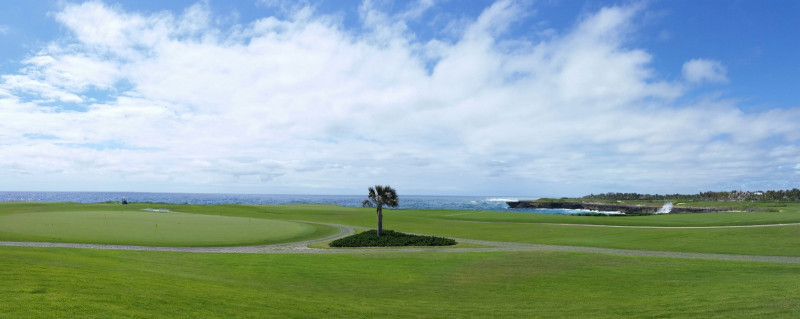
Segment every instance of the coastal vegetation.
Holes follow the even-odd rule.
[[[384,233],[383,228],[383,206],[396,207],[400,204],[396,190],[389,186],[376,185],[368,188],[368,198],[362,202],[362,207],[376,207],[377,221],[377,229],[363,232],[335,240],[329,244],[332,247],[375,247],[398,246],[440,246],[455,245],[456,241],[451,239],[440,237],[409,234],[388,230]]]
[[[376,207],[377,221],[377,229],[376,234],[379,238],[382,234],[382,225],[383,217],[382,210],[384,205],[390,207],[397,207],[399,204],[398,196],[395,190],[389,186],[376,185],[373,187],[368,187],[368,198],[362,202],[362,207]]]
[[[386,230],[383,234],[379,236],[376,230],[369,230],[361,233],[334,240],[328,245],[331,247],[376,247],[399,246],[446,246],[455,245],[456,241],[452,239],[442,237],[407,234],[390,230]]]
[[[563,209],[594,212],[606,212],[620,214],[624,216],[641,215],[647,215],[673,213],[701,213],[728,212],[734,209],[730,207],[707,207],[687,206],[681,202],[681,206],[675,207],[671,202],[654,204],[650,203],[636,203],[634,204],[617,202],[591,202],[583,200],[561,200],[555,201],[544,199],[542,200],[533,200],[511,201],[507,202],[510,208],[519,209]],[[592,214],[581,214],[584,216],[589,216]]]
[[[652,194],[626,193],[612,192],[601,194],[592,194],[582,197],[582,199],[595,200],[638,200],[653,201],[676,200],[709,201],[744,201],[755,202],[759,201],[763,202],[782,201],[800,201],[800,189],[794,187],[793,189],[783,190],[751,191],[734,190],[727,192],[719,192],[709,191],[696,194],[664,194],[666,195]]]

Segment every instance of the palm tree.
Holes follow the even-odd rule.
[[[398,207],[398,197],[396,192],[392,187],[388,186],[375,185],[375,187],[369,187],[368,199],[362,201],[363,207],[370,207],[377,206],[377,235],[381,237],[382,231],[382,207],[385,205],[391,207]]]

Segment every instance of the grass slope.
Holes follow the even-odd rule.
[[[373,317],[492,317],[613,318],[670,317],[731,318],[735,317],[800,318],[800,265],[625,256],[556,252],[493,252],[489,253],[383,252],[324,254],[210,254],[19,247],[0,247],[0,313],[9,318],[96,317],[226,317],[249,318],[319,317],[332,318]],[[443,236],[526,242],[681,251],[800,255],[800,230],[799,226],[721,229],[630,229],[536,224],[567,218],[577,222],[617,221],[629,218],[523,216],[517,213],[404,210],[386,210],[384,222],[394,229]],[[112,212],[136,212],[146,207],[193,213],[192,217],[237,217],[270,220],[300,220],[368,226],[375,224],[375,210],[318,205],[254,206],[228,205],[200,206],[189,205],[36,203],[0,203],[0,221],[17,214],[28,217],[45,212],[84,212],[64,215]],[[800,216],[800,205],[788,204],[782,212],[763,215],[703,214],[637,217],[626,222],[643,224],[696,225],[784,222]]]
[[[4,316],[12,318],[41,317],[97,318],[118,317],[156,318],[169,317],[217,317],[262,318],[307,317],[343,318],[364,317],[472,318],[495,317],[507,318],[534,317],[571,318],[671,317],[730,318],[738,317],[793,318],[800,316],[800,265],[653,258],[553,252],[467,253],[377,253],[305,255],[191,254],[187,253],[0,247],[0,277],[0,307]]]
[[[0,216],[0,240],[117,244],[160,246],[218,246],[278,243],[322,236],[336,232],[332,227],[285,221],[263,219],[180,213],[165,213],[138,211],[63,211],[57,212],[18,213]]]

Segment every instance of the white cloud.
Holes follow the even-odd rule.
[[[41,97],[47,101],[57,100],[63,102],[82,102],[83,100],[80,96],[63,90],[49,83],[36,79],[30,77],[26,75],[3,75],[2,78],[3,82],[2,87],[6,90],[22,91],[20,92],[35,94]]]
[[[249,24],[225,28],[213,24],[213,15],[202,2],[176,14],[166,12],[144,15],[96,2],[68,5],[55,16],[73,35],[52,43],[23,62],[18,74],[4,74],[0,86],[0,117],[16,119],[0,125],[0,167],[63,184],[78,174],[90,180],[110,179],[140,190],[353,193],[372,183],[388,183],[408,193],[454,192],[459,193],[569,193],[615,190],[674,191],[778,173],[769,167],[795,165],[800,150],[786,146],[800,139],[797,108],[745,114],[732,101],[709,99],[678,106],[675,101],[686,93],[683,85],[659,79],[649,65],[653,55],[628,43],[639,7],[609,7],[579,19],[572,29],[541,42],[500,40],[515,21],[526,18],[525,7],[510,1],[498,1],[464,26],[457,40],[420,42],[405,25],[433,4],[421,0],[405,14],[388,14],[366,2],[360,9],[365,35],[342,27],[338,19],[316,13],[310,7],[295,8],[285,17],[265,17]],[[693,60],[683,67],[688,82],[715,81],[725,71],[717,61]],[[52,108],[16,96],[30,91],[52,100],[84,103],[83,112],[54,112]],[[108,90],[112,98],[104,102],[91,102],[92,89]],[[118,82],[128,83],[128,89],[115,90]],[[163,189],[141,189],[154,184]]]
[[[0,25],[0,35],[5,34],[6,34],[10,31],[10,27],[6,25]]]
[[[52,52],[32,57],[21,62],[24,67],[19,72],[23,74],[3,75],[0,84],[0,88],[36,95],[46,101],[55,101],[79,103],[85,101],[81,94],[92,88],[103,89],[111,89],[121,77],[120,65],[112,61],[105,61],[96,55],[92,56],[85,53],[77,53],[65,52],[57,48],[51,48]]]
[[[416,19],[423,15],[427,11],[434,6],[435,6],[436,0],[418,0],[412,3],[411,3],[408,9],[400,14],[403,18],[408,19]]]
[[[692,59],[692,60],[685,62],[682,69],[684,78],[691,83],[711,82],[712,83],[724,83],[730,81],[727,77],[727,70],[721,62],[707,59]]]

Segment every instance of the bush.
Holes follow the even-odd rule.
[[[376,230],[370,230],[361,233],[338,239],[330,243],[330,247],[375,247],[398,246],[444,246],[455,245],[456,241],[452,239],[442,237],[414,235],[388,230],[384,230],[379,238]]]

